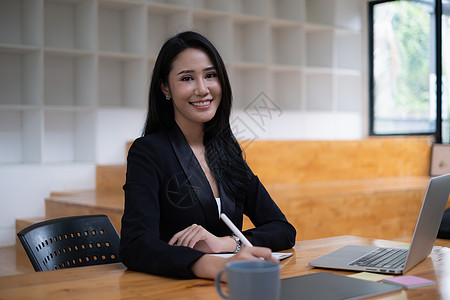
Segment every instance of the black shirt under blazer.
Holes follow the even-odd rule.
[[[125,196],[125,206],[121,231],[120,256],[123,263],[132,270],[173,277],[188,278],[195,277],[190,268],[204,253],[187,247],[171,246],[167,243],[174,234],[193,224],[200,225],[213,234],[220,237],[231,234],[230,230],[219,218],[217,204],[205,175],[180,129],[176,126],[172,131],[153,133],[135,140],[128,153],[126,182],[124,186]],[[238,228],[242,228],[243,214],[247,215],[256,227],[243,233],[251,238],[253,245],[268,247],[275,251],[291,248],[295,244],[296,230],[287,220],[260,182],[257,176],[252,173],[249,191],[243,202],[236,202],[234,195],[226,195],[219,185],[221,201],[221,211],[227,215]]]

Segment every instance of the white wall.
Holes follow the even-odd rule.
[[[348,140],[361,139],[364,135],[362,129],[362,117],[360,112],[348,112],[339,114],[323,112],[304,112],[282,111],[278,114],[274,114],[269,117],[264,111],[260,111],[262,116],[252,117],[247,113],[243,111],[236,111],[231,118],[231,123],[234,133],[239,140],[249,140],[253,139],[260,140]],[[249,129],[245,133],[244,129]]]
[[[76,189],[91,189],[95,188],[95,164],[45,165],[24,165],[0,165],[0,172],[0,246],[7,246],[15,244],[15,219],[20,218],[41,217],[45,215],[44,199],[49,196],[51,191],[56,191]]]
[[[100,109],[97,113],[97,127],[96,150],[97,164],[103,165],[126,164],[126,144],[131,141],[140,136],[145,122],[146,114],[146,110],[119,109],[113,108],[115,109]]]

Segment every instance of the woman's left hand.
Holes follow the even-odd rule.
[[[205,229],[201,225],[194,224],[177,233],[168,241],[169,245],[178,246],[183,246],[191,248],[207,253],[233,252],[236,247],[236,242],[230,237],[218,237],[212,234]]]

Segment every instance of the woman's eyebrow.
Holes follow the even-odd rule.
[[[183,70],[178,73],[177,74],[177,75],[191,73],[195,73],[195,71],[193,70]],[[204,68],[203,71],[207,71],[214,70],[217,68],[214,66],[209,66],[211,67]]]
[[[183,70],[178,73],[177,74],[177,75],[190,73],[194,73],[196,71],[192,70]]]

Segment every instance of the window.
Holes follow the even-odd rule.
[[[450,139],[449,122],[450,77],[448,74],[450,70],[450,17],[449,0],[396,0],[369,1],[369,54],[370,98],[369,129],[371,135],[428,134],[435,134],[437,143],[443,141],[448,143]]]
[[[442,1],[442,26],[441,30],[442,44],[442,106],[442,142],[449,144],[450,142],[450,0]]]

